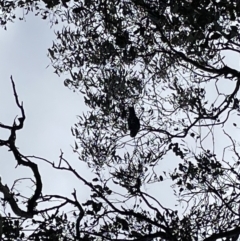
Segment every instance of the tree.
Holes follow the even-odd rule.
[[[61,17],[65,15],[68,25],[62,31],[56,33],[58,39],[49,51],[56,73],[69,72],[70,77],[64,81],[65,85],[84,94],[85,102],[91,110],[81,116],[72,131],[77,140],[74,151],[78,153],[80,159],[96,172],[96,178],[88,182],[61,154],[59,166],[41,158],[55,169],[70,172],[92,190],[92,196],[84,203],[80,203],[73,191],[73,199],[56,195],[44,196],[44,200],[35,190],[34,198],[30,198],[30,213],[37,215],[54,209],[58,210],[64,204],[71,204],[77,208],[75,232],[70,237],[74,240],[202,240],[207,241],[221,239],[236,240],[240,234],[239,221],[239,159],[238,145],[228,127],[232,117],[236,118],[233,127],[237,130],[237,118],[239,114],[239,98],[240,72],[224,62],[222,52],[228,50],[239,54],[239,18],[240,10],[238,1],[140,1],[135,0],[123,1],[87,1],[79,3],[61,13]],[[173,189],[180,204],[187,208],[183,213],[179,207],[175,209],[163,206],[160,200],[144,191],[144,185],[163,182],[169,178],[174,182]],[[130,139],[124,111],[130,106],[135,106],[142,127],[135,139]],[[174,153],[179,163],[173,171],[158,170],[157,166],[161,160],[165,161],[168,153]],[[48,201],[55,198],[63,201],[59,206],[39,211],[32,209],[38,200]],[[215,134],[214,130],[222,133],[221,138],[226,142],[222,157],[215,148]],[[230,93],[225,92],[227,81],[234,86]],[[10,140],[4,144],[9,145],[14,154],[15,147]],[[211,82],[215,84],[215,96],[212,96]],[[196,146],[196,151],[191,148],[191,137]],[[16,127],[8,127],[13,133]],[[225,89],[219,90],[222,82]],[[5,190],[2,184],[1,193]],[[18,214],[26,214],[20,210]]]
[[[79,151],[79,158],[95,169],[99,176],[108,165],[113,183],[124,188],[127,192],[122,204],[131,198],[137,203],[134,207],[127,209],[114,207],[99,194],[95,193],[96,199],[103,199],[107,204],[104,208],[105,214],[93,215],[96,220],[101,219],[104,224],[102,228],[116,237],[121,233],[124,237],[139,240],[156,237],[166,240],[215,240],[219,238],[234,238],[239,234],[238,193],[238,161],[225,161],[225,154],[221,157],[214,150],[214,129],[221,131],[227,143],[230,139],[236,160],[238,160],[237,144],[227,131],[217,127],[229,125],[231,115],[237,118],[239,114],[239,100],[240,72],[224,61],[223,53],[227,50],[239,54],[239,24],[240,6],[238,1],[134,1],[114,1],[87,1],[76,5],[66,13],[66,18],[74,27],[67,27],[57,34],[57,40],[49,51],[57,75],[68,71],[71,77],[65,80],[65,85],[84,94],[85,102],[90,107],[90,113],[80,118],[72,133],[77,139],[75,151]],[[158,203],[151,205],[149,199],[154,199],[142,191],[144,183],[161,182],[164,178],[153,170],[168,152],[174,152],[179,158],[179,166],[169,175],[174,182],[179,199],[189,204],[188,213],[182,216],[178,215],[176,211],[163,207]],[[140,117],[141,129],[131,148],[127,136],[127,122],[121,118],[122,106],[130,106],[134,104]],[[230,94],[218,89],[227,82],[233,84]],[[207,139],[203,134],[212,136],[212,148],[204,148]],[[191,137],[195,141],[197,149],[194,153],[188,144]],[[114,212],[116,217],[111,217],[109,223],[105,219],[108,212]],[[149,207],[149,213],[142,208],[142,202]],[[99,235],[97,228],[91,235]],[[215,83],[214,97],[213,92],[211,83]],[[124,154],[122,147],[129,148]],[[135,223],[140,223],[137,229]],[[236,128],[237,119],[234,119]],[[104,183],[102,188],[108,184]],[[114,240],[113,236],[108,238]]]

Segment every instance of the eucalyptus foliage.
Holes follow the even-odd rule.
[[[240,233],[239,222],[239,189],[240,183],[238,142],[233,138],[238,129],[240,72],[229,65],[224,58],[224,53],[228,51],[233,54],[239,54],[240,41],[239,34],[240,1],[187,0],[86,0],[63,2],[44,1],[46,10],[55,14],[63,21],[64,26],[61,31],[56,31],[57,39],[47,51],[57,75],[70,74],[63,82],[70,89],[81,92],[90,111],[79,114],[78,121],[72,129],[72,133],[76,140],[73,150],[78,154],[79,160],[87,164],[96,174],[96,178],[90,181],[83,179],[81,171],[76,171],[71,163],[60,156],[59,166],[47,161],[53,168],[70,172],[91,189],[91,197],[84,204],[78,201],[74,191],[72,199],[55,195],[46,195],[44,201],[57,198],[76,207],[76,224],[73,228],[75,233],[68,232],[67,240],[133,240],[137,241],[156,240],[183,241],[202,240],[207,241],[220,239],[225,240],[237,240]],[[132,105],[140,121],[140,129],[136,135],[129,135],[127,116]],[[165,195],[168,183],[175,196],[176,207],[163,206],[161,198]],[[162,163],[171,162],[173,158],[177,164],[173,170],[161,170]],[[152,185],[158,190],[151,196],[147,190]],[[37,1],[27,1],[36,7]],[[21,7],[26,7],[28,3],[23,1]],[[45,213],[38,210],[34,215]],[[224,146],[219,149],[220,141]],[[220,133],[221,139],[216,139]]]

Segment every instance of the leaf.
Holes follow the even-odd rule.
[[[53,58],[51,59],[55,59],[54,52],[53,50],[49,48],[48,51],[49,52],[51,57]]]
[[[189,135],[194,138],[196,136],[194,135],[196,134],[192,133]]]
[[[210,39],[214,40],[219,39],[222,35],[216,32],[214,33],[213,34],[210,38]]]

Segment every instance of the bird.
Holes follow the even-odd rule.
[[[131,137],[135,137],[137,134],[140,128],[140,121],[139,119],[136,115],[135,110],[133,106],[129,107],[128,106],[129,111],[128,120],[128,127],[130,131],[130,135]]]

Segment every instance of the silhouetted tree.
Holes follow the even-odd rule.
[[[24,113],[22,107],[18,104],[22,112],[20,123],[12,126],[0,125],[0,127],[11,130],[9,141],[1,140],[2,145],[8,146],[15,156],[17,163],[29,167],[33,172],[36,179],[34,195],[27,201],[26,211],[19,209],[14,195],[1,183],[0,190],[16,215],[27,219],[59,209],[68,203],[74,206],[76,220],[72,229],[67,229],[68,240],[131,240],[138,241],[151,240],[188,241],[199,240],[210,241],[220,239],[236,239],[240,233],[239,223],[240,183],[239,168],[240,162],[239,145],[233,136],[238,130],[240,73],[238,68],[234,69],[223,57],[224,50],[239,54],[240,39],[238,34],[239,30],[240,5],[239,1],[207,1],[188,0],[178,1],[164,0],[160,1],[134,0],[125,1],[118,0],[67,2],[68,9],[61,9],[62,3],[56,4],[50,12],[59,7],[58,16],[66,20],[62,31],[56,31],[57,39],[48,53],[57,74],[68,73],[70,77],[64,81],[65,85],[74,90],[78,90],[84,95],[85,103],[91,110],[80,117],[72,132],[76,139],[74,150],[79,156],[80,161],[85,162],[97,175],[91,182],[82,177],[81,170],[77,171],[61,153],[59,164],[42,159],[53,168],[69,172],[90,189],[92,194],[84,204],[79,202],[74,191],[71,198],[58,195],[41,195],[41,177],[34,162],[25,158],[15,146],[16,133],[24,121]],[[141,120],[141,132],[129,126],[123,113],[123,106],[133,106],[138,110],[142,109]],[[176,198],[176,208],[163,205],[161,198],[166,194],[160,183],[169,181]],[[36,210],[36,204],[41,201],[48,202],[54,199],[61,201],[60,205],[44,210]],[[171,170],[157,167],[161,160],[166,162],[177,161],[176,167]],[[154,195],[147,193],[144,188],[154,183]],[[136,138],[130,139],[128,135],[128,128]],[[57,233],[56,223],[49,233]],[[36,236],[46,235],[48,228]],[[65,227],[71,223],[66,217]],[[25,7],[27,2],[21,2]],[[47,223],[47,217],[43,224]]]

